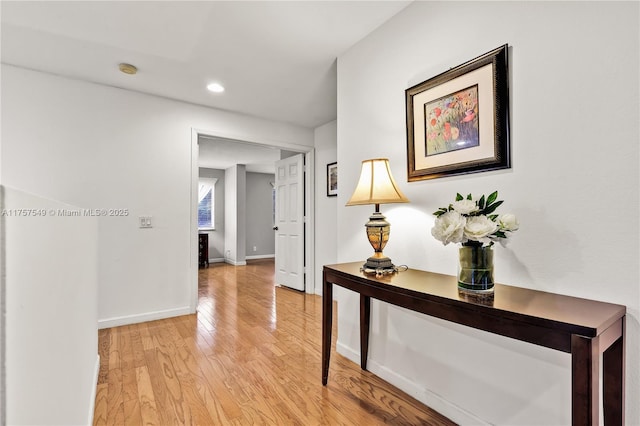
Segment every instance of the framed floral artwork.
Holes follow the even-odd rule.
[[[407,137],[408,181],[415,181],[499,169],[510,168],[509,107],[508,78],[508,46],[505,45],[405,90],[406,105]]]
[[[338,177],[337,173],[338,171],[337,166],[337,162],[327,164],[327,196],[337,196],[338,192]]]

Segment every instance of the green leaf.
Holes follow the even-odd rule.
[[[487,206],[491,204],[497,199],[498,195],[498,191],[493,191],[495,192],[491,193],[487,199]]]
[[[447,212],[448,210],[444,208],[439,208],[438,211],[437,211],[432,214],[438,217]]]
[[[485,196],[483,195],[478,202],[478,207],[480,210],[484,209],[485,205]]]
[[[487,217],[493,221],[495,221],[498,217],[500,215],[494,214],[492,215],[490,215]]]
[[[460,201],[464,199],[462,195],[459,193],[457,193],[455,201]]]
[[[483,213],[486,215],[490,215],[489,214],[494,212],[503,202],[504,201],[497,201],[497,202],[491,205],[486,207]]]
[[[472,200],[472,195],[470,194],[467,195],[467,200]]]

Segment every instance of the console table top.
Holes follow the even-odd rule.
[[[357,279],[360,284],[365,283],[370,286],[374,297],[376,291],[392,292],[434,302],[438,302],[452,307],[469,309],[487,315],[531,323],[532,321],[542,326],[591,337],[597,336],[626,314],[626,306],[500,284],[496,284],[493,295],[476,295],[458,290],[456,277],[442,274],[413,269],[377,277],[373,274],[367,274],[361,271],[362,262],[324,265],[325,272],[342,275],[346,278]]]

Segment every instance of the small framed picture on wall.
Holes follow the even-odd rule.
[[[338,192],[338,181],[337,166],[337,162],[327,164],[327,196],[337,196]]]

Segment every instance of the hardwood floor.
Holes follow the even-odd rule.
[[[321,297],[273,286],[274,269],[273,260],[261,260],[239,267],[218,263],[199,271],[199,302],[197,314],[103,330],[99,330],[99,351],[101,361],[93,425],[169,425],[182,424],[205,425],[369,425],[383,424],[406,425],[450,425],[454,423],[336,353],[332,353],[329,383],[325,388],[321,384]]]

